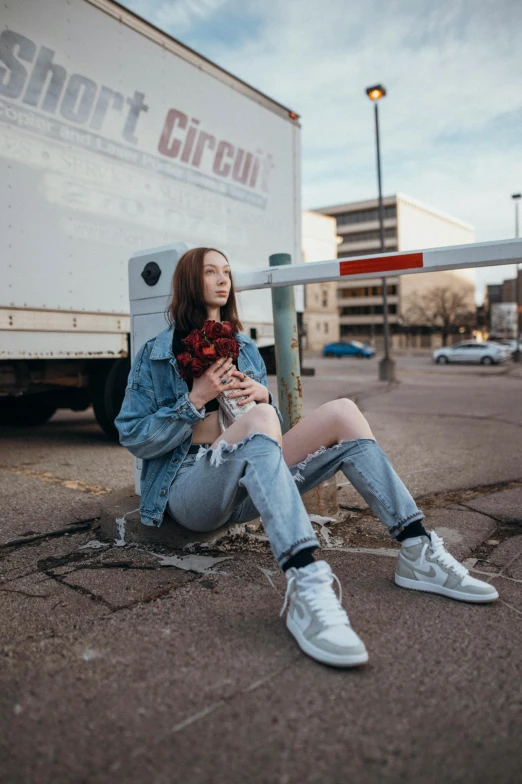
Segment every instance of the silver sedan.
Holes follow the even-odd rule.
[[[486,365],[498,364],[505,361],[511,357],[510,349],[506,346],[491,342],[477,342],[471,341],[462,343],[449,347],[443,347],[433,352],[433,361],[439,364],[446,364],[450,362],[463,363],[470,363]]]

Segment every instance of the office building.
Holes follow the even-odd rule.
[[[458,289],[463,292],[470,310],[475,310],[475,278],[473,269],[465,270],[387,276],[388,314],[392,347],[434,347],[440,345],[440,336],[431,324],[411,323],[411,302],[418,301],[434,288]],[[404,251],[474,243],[474,229],[471,225],[398,192],[398,194],[384,198],[385,252]],[[383,325],[382,294],[381,279],[342,280],[337,285],[337,291],[341,337],[368,340],[380,347],[382,343]],[[378,199],[363,201],[318,208],[314,211],[335,218],[341,242],[338,248],[339,259],[381,253]]]

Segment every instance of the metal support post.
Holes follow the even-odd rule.
[[[275,287],[271,289],[272,298],[279,407],[283,418],[282,432],[286,433],[292,427],[297,424],[302,417],[302,395],[298,332],[293,286]],[[339,511],[336,476],[332,476],[302,496],[303,502],[308,514],[333,515]],[[274,254],[269,257],[270,267],[280,267],[284,265],[291,265],[291,256],[287,254]]]
[[[283,419],[283,432],[286,432],[302,418],[302,393],[300,371],[298,334],[293,286],[271,288],[274,326],[276,367],[277,377],[279,406]],[[291,264],[291,256],[287,254],[274,254],[269,257],[270,267],[276,267]]]

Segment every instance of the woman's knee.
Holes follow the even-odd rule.
[[[260,403],[244,414],[245,422],[250,433],[257,432],[261,432],[271,436],[276,439],[281,443],[282,439],[281,425],[275,409],[270,404]]]
[[[371,428],[365,417],[358,407],[352,400],[345,398],[341,398],[328,404],[330,407],[330,421],[337,438],[350,440],[360,438],[374,438]]]
[[[362,414],[355,402],[347,398],[340,398],[324,404],[324,407],[329,416],[333,419],[338,420],[343,420]]]

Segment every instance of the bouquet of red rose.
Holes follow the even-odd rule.
[[[240,351],[240,346],[234,335],[232,324],[228,322],[218,322],[211,320],[207,320],[200,329],[194,329],[182,341],[186,351],[176,356],[182,378],[186,380],[198,378],[219,358],[229,358],[236,362]],[[232,422],[254,406],[255,401],[238,407],[237,403],[242,397],[228,399],[225,391],[217,396],[221,414],[220,421],[222,430],[229,426]]]
[[[234,338],[233,327],[229,322],[218,322],[207,319],[201,329],[193,329],[182,342],[187,350],[176,357],[180,370],[180,375],[186,380],[198,378],[219,358],[230,358],[237,362],[240,348],[238,341]]]

